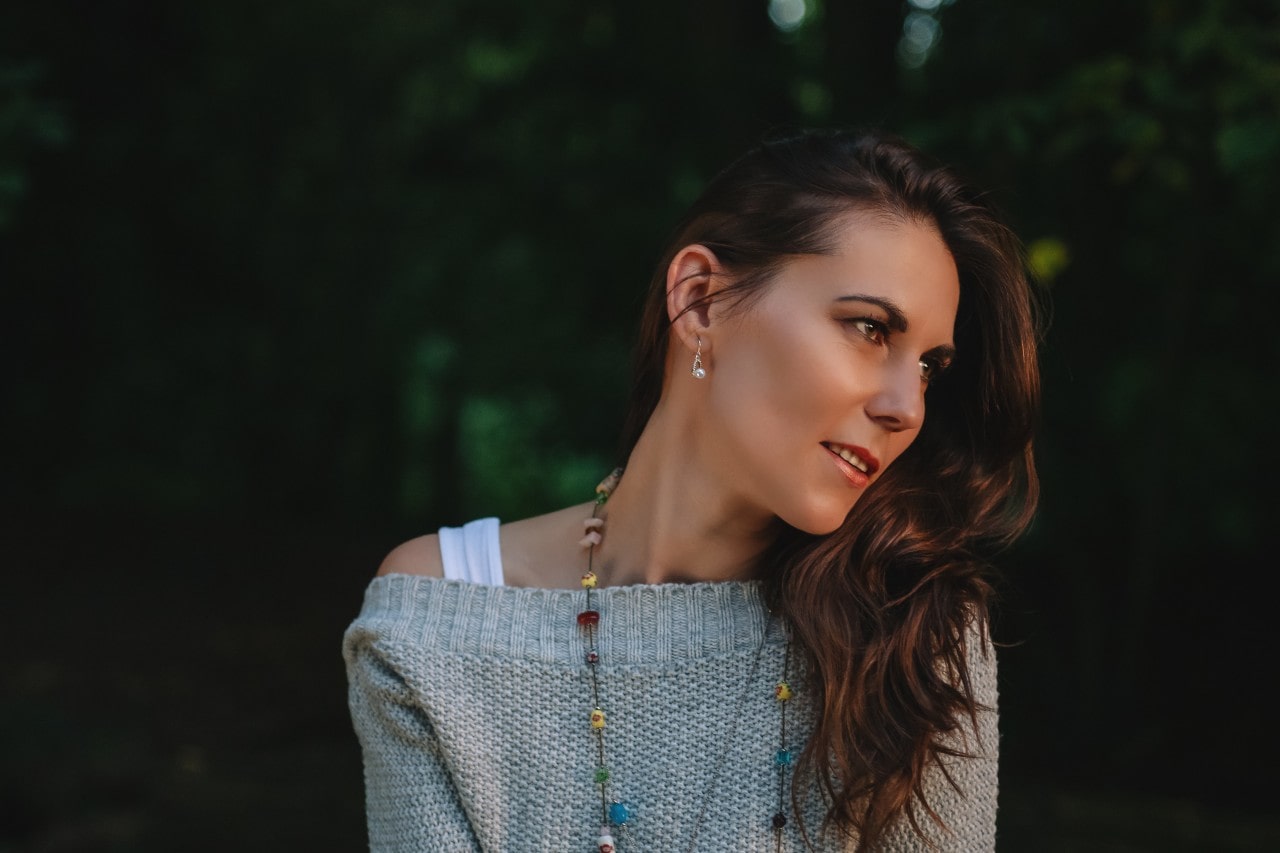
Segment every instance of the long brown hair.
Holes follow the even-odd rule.
[[[1039,490],[1031,449],[1039,398],[1036,313],[1018,242],[978,192],[895,137],[872,132],[812,131],[761,143],[717,176],[687,213],[657,265],[642,316],[631,403],[622,438],[622,457],[628,457],[661,396],[670,325],[666,302],[666,268],[680,248],[697,242],[713,250],[732,280],[720,296],[743,310],[791,256],[831,253],[838,228],[857,210],[935,226],[955,259],[961,286],[955,333],[957,354],[950,370],[927,390],[927,415],[917,439],[865,493],[838,531],[818,537],[787,527],[761,560],[767,596],[786,617],[808,661],[818,715],[815,730],[796,767],[797,781],[811,773],[830,804],[826,820],[859,837],[859,850],[870,849],[904,814],[919,835],[918,806],[939,822],[924,796],[924,773],[944,756],[960,754],[947,741],[968,719],[976,728],[978,709],[967,665],[966,637],[975,626],[985,636],[989,597],[988,556],[1020,535],[1032,518]]]

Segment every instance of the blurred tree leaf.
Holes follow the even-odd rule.
[[[63,109],[53,101],[37,94],[38,87],[46,72],[39,63],[14,64],[0,56],[0,232],[8,227],[18,206],[29,189],[27,162],[37,151],[64,147],[70,141],[70,126]]]

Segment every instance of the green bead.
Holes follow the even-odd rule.
[[[594,781],[598,784],[604,784],[609,780],[610,776],[609,770],[605,767],[601,766],[594,771]]]

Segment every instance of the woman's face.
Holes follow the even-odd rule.
[[[723,315],[716,338],[707,389],[710,447],[722,469],[749,501],[807,533],[826,534],[838,528],[861,495],[914,440],[925,418],[925,392],[930,376],[944,368],[951,358],[960,287],[955,262],[933,225],[861,214],[848,219],[832,255],[799,256],[784,267],[751,308]]]

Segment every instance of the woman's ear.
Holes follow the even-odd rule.
[[[711,301],[725,285],[722,266],[713,252],[702,244],[691,244],[678,251],[668,266],[666,282],[668,316],[672,323],[672,334],[678,337],[692,353],[700,340],[704,348],[703,357],[707,357],[710,340],[711,316]]]

